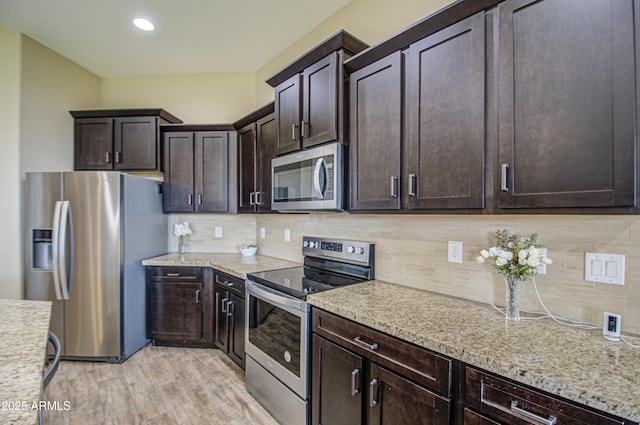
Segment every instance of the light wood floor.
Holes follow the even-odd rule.
[[[43,423],[52,425],[83,424],[185,424],[276,425],[277,423],[255,399],[245,389],[243,371],[218,350],[162,347],[153,347],[149,345],[121,364],[114,364],[94,362],[62,361],[56,374],[43,395],[43,400],[58,401],[62,409],[64,401],[71,402],[69,411],[45,411]]]

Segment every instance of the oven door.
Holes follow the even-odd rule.
[[[308,396],[308,386],[307,377],[308,373],[309,327],[309,305],[305,302],[251,281],[246,281],[246,310],[245,349],[247,354],[305,401]]]
[[[344,186],[342,144],[334,143],[272,159],[272,210],[283,211],[328,210],[343,210],[343,194]]]

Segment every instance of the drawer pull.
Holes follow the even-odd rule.
[[[200,294],[201,290],[199,289],[197,290],[196,291],[196,298],[195,303],[198,304],[200,303]]]
[[[555,425],[558,419],[554,416],[550,416],[547,418],[540,417],[540,416],[518,407],[518,401],[511,401],[511,411],[524,417],[545,425]]]
[[[378,399],[377,401],[378,396],[379,382],[378,380],[374,378],[370,383],[370,407],[376,407],[378,404]]]
[[[179,277],[180,275],[180,273],[167,273],[166,276],[169,277]]]
[[[369,344],[362,340],[360,336],[353,338],[354,343],[355,343],[364,348],[366,348],[373,351],[377,350],[379,347],[377,343]]]
[[[352,396],[356,396],[361,393],[360,392],[360,388],[359,390],[357,383],[358,385],[360,370],[355,368],[351,374],[351,394]]]
[[[227,303],[228,299],[226,297],[222,299],[221,304],[221,312],[223,313],[227,313]]]

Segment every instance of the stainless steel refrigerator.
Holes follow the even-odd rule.
[[[49,173],[27,173],[25,189],[25,228],[26,232],[25,279],[27,300],[53,300],[51,329],[61,340],[63,358],[121,362],[147,344],[145,313],[145,277],[141,259],[165,253],[167,246],[167,218],[162,212],[162,196],[159,182],[118,172],[53,172]]]

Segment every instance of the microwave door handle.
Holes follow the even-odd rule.
[[[325,162],[324,158],[319,158],[316,162],[314,169],[314,177],[313,181],[314,187],[319,199],[322,200],[324,199],[324,191],[321,187],[320,180],[320,172]]]

